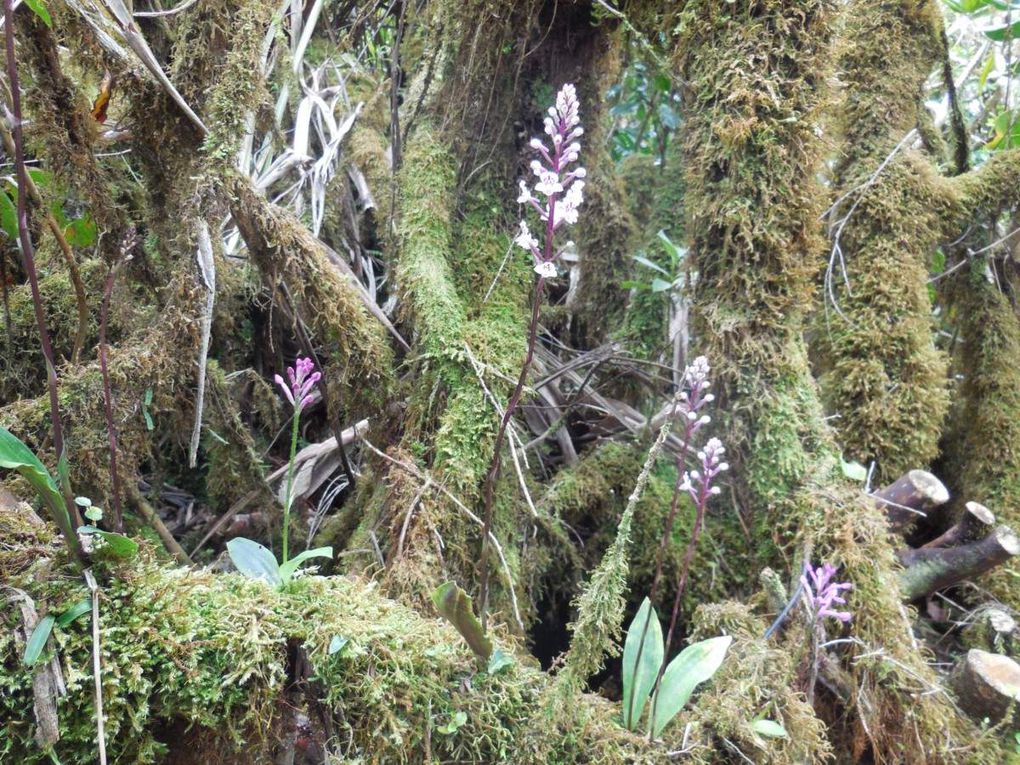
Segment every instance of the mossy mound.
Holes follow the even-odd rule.
[[[589,695],[575,699],[572,715],[547,716],[547,677],[523,659],[494,675],[481,670],[455,630],[380,596],[374,584],[342,577],[303,576],[282,593],[247,577],[166,568],[145,551],[136,563],[110,572],[101,586],[100,631],[106,739],[111,763],[190,762],[200,749],[203,762],[271,762],[276,753],[273,733],[286,723],[295,680],[294,657],[298,652],[307,666],[307,692],[301,703],[322,711],[332,728],[338,755],[366,763],[434,762],[589,763],[653,762],[650,747],[612,721],[613,706]],[[53,750],[64,764],[95,762],[95,719],[91,628],[87,615],[56,631],[44,658],[55,648],[68,690],[58,703],[61,736]],[[34,740],[32,671],[22,664],[17,609],[7,609],[0,645],[0,716],[6,722],[0,737],[0,760],[25,763],[50,761]],[[79,577],[44,573],[50,565],[38,560],[8,572],[7,582],[29,594],[39,611],[57,614],[88,595]],[[48,528],[37,526],[34,542],[47,548]],[[329,653],[335,637],[346,641],[341,650]],[[19,544],[24,544],[28,526],[19,530]]]

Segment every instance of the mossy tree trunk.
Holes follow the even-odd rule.
[[[976,731],[950,704],[910,632],[884,516],[840,475],[840,450],[893,472],[932,458],[947,404],[944,358],[932,349],[924,260],[941,235],[1016,203],[1017,158],[1005,153],[973,173],[943,179],[920,152],[904,151],[867,190],[841,236],[852,279],[822,344],[831,375],[815,383],[806,342],[825,254],[823,166],[838,5],[832,0],[690,0],[672,7],[634,1],[624,15],[592,2],[456,2],[336,4],[335,25],[311,43],[357,58],[364,24],[385,25],[384,68],[367,68],[345,85],[362,110],[344,144],[343,170],[330,181],[327,222],[316,237],[305,215],[268,201],[290,181],[262,190],[236,164],[257,125],[267,150],[291,140],[274,126],[274,110],[295,111],[301,88],[289,61],[267,79],[266,51],[293,52],[275,2],[217,0],[137,22],[175,86],[208,128],[204,136],[124,46],[112,45],[71,4],[54,7],[54,28],[20,12],[18,34],[35,156],[61,180],[61,192],[89,208],[102,235],[95,253],[78,252],[90,290],[123,259],[110,322],[110,362],[125,481],[182,484],[214,518],[252,494],[274,541],[280,520],[261,461],[282,456],[272,436],[288,422],[267,381],[296,354],[314,356],[326,375],[324,403],[302,419],[308,441],[321,440],[365,416],[371,421],[356,482],[317,538],[341,551],[330,577],[309,577],[280,593],[236,576],[180,571],[146,551],[136,564],[101,571],[107,729],[125,763],[170,756],[201,761],[286,758],[299,714],[314,720],[322,739],[350,742],[344,756],[374,762],[652,762],[687,741],[693,761],[710,763],[753,751],[777,763],[820,761],[836,750],[889,762],[955,762]],[[614,652],[627,609],[646,594],[679,460],[650,462],[646,490],[617,529],[654,432],[612,438],[598,428],[627,405],[648,413],[662,409],[680,370],[627,377],[632,360],[670,363],[643,328],[661,333],[662,299],[629,293],[632,250],[662,226],[689,246],[694,350],[709,356],[718,397],[717,428],[731,456],[731,476],[709,520],[682,610],[682,632],[692,637],[733,634],[732,661],[656,744],[620,729],[607,703],[582,688]],[[436,621],[429,595],[446,579],[478,594],[481,492],[500,416],[525,353],[532,266],[509,242],[516,223],[514,180],[527,174],[526,146],[555,90],[569,80],[581,92],[587,196],[570,273],[553,282],[542,315],[542,346],[568,360],[613,340],[607,371],[584,379],[613,411],[562,415],[576,465],[548,439],[528,450],[505,448],[492,528],[500,555],[490,557],[493,634],[516,663],[502,674],[480,671],[453,631]],[[846,26],[844,139],[835,186],[857,187],[918,120],[922,83],[937,54],[939,17],[933,2],[861,2]],[[1001,514],[1020,472],[1006,425],[999,440],[982,438],[1020,399],[1005,367],[1020,353],[1020,326],[1003,296],[975,276],[959,293],[977,318],[963,324],[965,363],[978,370],[961,389],[967,417],[978,425],[959,482]],[[758,595],[746,605],[718,600],[750,596],[762,565],[793,572],[805,556],[838,564],[854,584],[852,642],[833,653],[828,696],[807,701],[803,633],[793,628],[768,643]],[[620,76],[622,36],[641,32],[683,89],[683,125],[653,183],[625,185],[609,153],[608,85]],[[110,496],[102,392],[95,351],[87,347],[83,362],[60,367],[74,485],[106,505]],[[1,506],[0,571],[53,614],[83,595],[46,533]],[[0,420],[45,454],[47,416],[23,286],[14,286],[12,344],[24,345],[2,370]],[[194,259],[198,228],[219,232],[225,221],[238,228],[243,258],[214,236],[218,278],[201,467],[184,469],[205,294]],[[0,752],[32,760],[32,673],[17,662],[21,638],[1,638],[3,707],[13,721]],[[74,668],[61,714],[65,763],[91,759],[91,677]],[[43,241],[44,293],[64,349],[76,323],[67,279],[52,243]],[[105,137],[89,110],[89,98],[106,68],[116,75],[117,113],[129,136]],[[59,655],[69,671],[90,648],[85,622],[56,634]],[[663,570],[672,582],[694,516],[684,503]],[[750,724],[765,715],[784,723],[791,737],[764,742]],[[902,77],[872,76],[884,44]],[[533,665],[552,662],[570,646],[560,683]],[[991,763],[998,752],[983,738],[966,755]],[[367,278],[355,253],[370,252],[382,278]],[[127,159],[105,156],[108,139],[125,142]],[[373,203],[354,199],[355,174],[367,183]],[[831,429],[822,402],[847,415]],[[594,639],[569,643],[568,621]],[[521,443],[533,437],[526,417],[517,417]]]

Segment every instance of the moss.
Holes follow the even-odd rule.
[[[831,59],[832,4],[823,0],[774,0],[721,4],[707,1],[689,3],[673,18],[676,72],[687,85],[683,155],[687,175],[685,198],[691,265],[697,272],[694,327],[700,338],[700,349],[711,361],[731,466],[730,493],[766,564],[793,555],[794,540],[826,539],[813,548],[819,559],[835,558],[866,599],[852,601],[862,612],[857,627],[869,648],[854,647],[842,660],[869,706],[854,705],[845,719],[874,758],[902,762],[953,761],[949,743],[917,744],[914,729],[951,731],[950,740],[961,741],[972,731],[945,699],[908,697],[895,682],[885,683],[889,667],[865,669],[864,653],[891,658],[915,678],[934,683],[934,674],[914,648],[894,587],[889,585],[894,564],[882,514],[858,502],[837,477],[837,454],[808,365],[802,334],[806,308],[812,304],[814,280],[825,244],[818,226],[822,196],[817,181],[822,145],[815,131],[826,102],[824,88]],[[881,709],[880,725],[870,711]]]
[[[192,378],[194,366],[193,348],[198,347],[198,323],[195,319],[201,298],[193,274],[194,263],[185,262],[184,267],[170,277],[161,318],[150,326],[141,328],[116,347],[110,348],[108,357],[115,419],[118,424],[120,473],[125,480],[136,472],[143,462],[154,455],[153,433],[148,430],[142,410],[148,411],[160,433],[170,436],[162,454],[165,459],[183,440],[182,434],[191,428],[181,420],[181,388]],[[65,429],[72,483],[78,491],[107,506],[110,488],[107,435],[102,382],[98,361],[94,361],[61,371],[59,397]],[[28,443],[48,462],[47,450],[44,446],[49,427],[49,398],[44,393],[36,398],[23,398],[0,409],[0,423]],[[151,403],[143,404],[148,389],[153,391]]]
[[[20,396],[36,396],[46,385],[45,367],[40,349],[31,293],[28,284],[23,284],[11,289],[8,294],[11,323],[9,335],[5,334],[0,344],[4,351],[0,364],[0,401],[13,401]],[[69,358],[77,329],[77,304],[71,279],[67,271],[58,266],[54,270],[40,275],[39,286],[44,308],[45,321],[52,339],[54,352],[59,360]],[[106,270],[101,261],[89,260],[82,264],[81,272],[87,291],[92,294],[101,294]],[[88,348],[96,342],[98,327],[98,314],[91,314],[84,345]]]
[[[1016,361],[1020,356],[1020,324],[1007,297],[989,279],[988,264],[979,259],[972,264],[970,272],[954,289],[957,294],[954,304],[960,317],[963,340],[959,368],[962,378],[954,420],[957,426],[947,442],[948,462],[961,499],[981,502],[991,508],[1000,522],[1020,529],[1020,373]],[[1020,566],[1011,562],[982,577],[982,582],[999,598],[1014,608],[1020,607]]]
[[[594,59],[596,66],[585,69],[585,79],[581,84],[582,122],[586,130],[580,162],[588,171],[585,200],[575,235],[580,255],[577,293],[571,308],[579,326],[576,331],[583,347],[593,347],[605,339],[611,328],[618,325],[626,306],[628,291],[623,284],[633,271],[632,248],[636,226],[628,211],[628,200],[608,151],[606,134],[608,127],[603,82],[614,81],[619,76],[621,35],[604,34],[595,38],[593,47],[601,48]]]
[[[878,481],[891,480],[907,470],[925,466],[938,452],[938,438],[948,407],[947,358],[934,347],[932,309],[928,287],[928,260],[940,242],[945,205],[927,159],[903,147],[876,178],[872,178],[908,132],[919,125],[927,76],[941,54],[941,21],[937,7],[927,0],[887,3],[859,0],[849,14],[839,68],[847,89],[840,116],[844,147],[836,169],[836,194],[847,198],[832,214],[845,266],[845,281],[839,264],[831,277],[832,287],[817,331],[819,350],[824,358],[823,393],[847,457],[866,464],[876,460]]]
[[[230,198],[232,212],[266,287],[276,293],[292,321],[301,321],[310,332],[312,341],[330,350],[324,371],[328,395],[333,401],[341,388],[346,388],[345,401],[350,408],[345,414],[352,418],[377,409],[385,398],[390,385],[392,354],[384,327],[366,308],[357,285],[334,264],[320,242],[288,212],[271,204],[255,190],[247,179],[231,172],[222,177],[223,190]]]
[[[224,17],[220,23],[209,18],[198,29],[207,34],[218,28],[229,31],[229,38],[225,43],[226,50],[223,60],[205,81],[215,83],[205,103],[205,121],[211,130],[205,139],[203,149],[212,159],[229,162],[233,159],[246,131],[246,122],[250,114],[269,100],[262,72],[261,49],[269,24],[278,4],[264,0],[253,0],[249,2],[223,4]],[[210,44],[189,39],[191,45]]]
[[[767,625],[744,605],[731,602],[700,606],[694,615],[690,642],[728,634],[734,639],[721,669],[696,697],[695,701],[669,725],[678,732],[691,725],[688,741],[690,761],[701,764],[719,762],[720,753],[738,751],[757,762],[782,763],[826,762],[832,760],[833,748],[827,737],[824,722],[817,717],[798,688],[798,662],[804,655],[801,645],[764,642],[761,637]],[[787,732],[787,737],[767,739],[755,733],[752,727],[753,721],[764,718],[779,722]]]
[[[463,762],[623,763],[653,761],[653,749],[611,721],[612,707],[601,699],[578,695],[572,725],[540,719],[549,685],[545,675],[519,662],[495,676],[475,672],[473,657],[454,630],[441,621],[426,619],[379,595],[372,585],[344,578],[306,577],[283,593],[238,575],[219,575],[160,567],[145,552],[137,563],[120,569],[102,588],[100,615],[107,744],[111,761],[134,763],[188,760],[200,746],[212,762],[270,762],[275,755],[285,710],[282,700],[292,670],[289,645],[300,647],[315,675],[306,700],[289,697],[288,704],[320,702],[328,711],[347,756],[374,763],[421,763],[435,757]],[[92,645],[89,621],[81,619],[54,633],[69,693],[58,702],[61,737],[54,750],[63,763],[82,763],[94,760],[93,687],[88,660]],[[0,710],[6,723],[0,738],[0,755],[24,763],[49,761],[33,742],[32,673],[19,662],[21,648],[9,622],[0,640]],[[84,587],[73,578],[26,581],[16,575],[12,581],[34,597],[38,610],[56,612],[84,597]],[[448,734],[438,730],[460,712],[466,715],[465,724]],[[330,654],[327,647],[336,634],[348,639],[343,650]]]

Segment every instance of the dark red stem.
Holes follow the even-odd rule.
[[[702,526],[710,495],[711,482],[706,470],[702,479],[696,504],[696,516],[678,579],[663,655],[663,661],[659,669],[653,688],[657,688],[660,683],[669,659],[669,653],[674,635],[679,613],[679,609],[683,593],[685,589],[690,567]],[[654,721],[658,697],[657,693],[653,698],[652,706],[649,719]],[[652,736],[650,727],[649,736]]]
[[[482,543],[479,561],[480,571],[480,620],[483,630],[486,626],[489,574],[488,559],[490,550],[489,538],[492,522],[495,486],[499,476],[501,451],[508,425],[521,399],[529,370],[534,357],[542,298],[544,293],[544,278],[539,276],[535,284],[531,318],[529,327],[527,353],[518,380],[504,412],[497,434],[492,459],[485,479],[483,499],[483,512]]]
[[[14,162],[17,180],[17,219],[23,264],[30,284],[36,323],[47,371],[53,444],[59,463],[65,456],[63,431],[58,399],[58,381],[54,355],[45,319],[35,263],[33,247],[27,221],[28,178],[24,154],[24,144],[22,124],[23,116],[15,47],[13,8],[13,0],[4,0],[4,9],[6,65],[12,100],[12,134],[15,150]],[[67,490],[65,482],[61,480],[61,488],[64,494],[68,513],[77,527],[81,522],[76,507]],[[81,554],[77,539],[66,539],[71,550]]]
[[[30,284],[36,321],[43,353],[47,367],[54,448],[58,456],[63,455],[63,435],[57,390],[57,377],[53,351],[48,330],[46,326],[34,257],[34,251],[27,223],[27,205],[28,191],[27,173],[24,156],[21,97],[15,50],[13,22],[13,0],[4,0],[6,63],[12,98],[13,119],[12,132],[15,148],[15,164],[18,190],[17,201],[17,218],[23,262]]]
[[[117,266],[115,265],[110,268],[106,281],[100,318],[99,335],[99,358],[103,385],[105,417],[108,430],[112,495],[111,502],[114,513],[113,522],[114,530],[123,534],[123,519],[119,476],[117,462],[117,430],[113,412],[112,390],[107,363],[107,345],[106,338],[109,309],[116,274]]]

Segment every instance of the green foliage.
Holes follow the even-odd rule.
[[[703,640],[689,646],[673,659],[665,669],[657,686],[656,681],[663,661],[664,651],[663,638],[657,614],[646,597],[629,628],[624,648],[622,674],[624,689],[622,718],[624,726],[631,730],[637,728],[649,695],[654,689],[649,716],[649,728],[653,737],[658,737],[666,726],[683,708],[698,685],[710,679],[721,666],[732,639],[728,636]]]
[[[47,27],[52,27],[52,18],[43,0],[24,0],[26,6],[33,11]]]
[[[250,539],[238,537],[227,542],[227,551],[236,568],[243,574],[253,579],[261,579],[276,588],[284,587],[292,581],[300,565],[309,559],[318,558],[332,559],[333,555],[332,547],[322,547],[304,551],[282,563],[278,563],[274,554],[266,547]]]
[[[27,446],[5,428],[0,427],[0,468],[13,469],[28,480],[50,511],[54,521],[60,529],[70,550],[74,553],[78,551],[78,541],[64,497],[47,469],[43,464]]]
[[[470,596],[453,581],[440,585],[432,594],[432,600],[438,612],[456,628],[480,661],[489,662],[494,655],[492,642],[487,638],[480,622],[474,613]],[[490,675],[494,671],[490,667]]]
[[[52,615],[46,615],[37,623],[31,635],[26,642],[25,650],[22,661],[28,667],[34,666],[40,657],[48,640],[55,622],[55,617]]]
[[[729,635],[699,641],[688,646],[670,662],[663,674],[652,700],[652,711],[651,730],[653,737],[658,737],[667,725],[682,709],[698,685],[710,679],[722,665],[732,640]]]
[[[646,597],[637,612],[628,630],[624,646],[621,671],[623,688],[622,709],[623,725],[630,730],[636,730],[663,661],[664,642],[660,623],[650,600]]]

